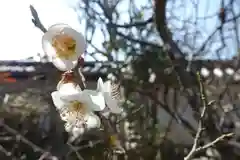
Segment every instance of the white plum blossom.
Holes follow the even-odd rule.
[[[202,76],[206,78],[210,75],[210,71],[206,68],[205,67],[200,69],[202,70],[200,71]]]
[[[107,106],[110,110],[110,112],[114,113],[115,114],[119,114],[123,112],[122,108],[120,108],[119,104],[119,100],[114,98],[113,99],[112,92],[112,85],[110,80],[109,82],[109,80],[103,83],[102,77],[98,79],[97,87],[97,91],[103,94],[105,101],[105,102]]]
[[[101,124],[101,122],[98,116],[94,114],[92,112],[88,113],[91,115],[86,119],[85,120],[84,124],[82,121],[76,122],[78,123],[69,121],[65,123],[65,128],[66,132],[71,133],[72,135],[71,140],[69,141],[73,141],[78,137],[84,134],[87,130],[97,128],[99,128]]]
[[[43,35],[42,40],[42,46],[43,50],[48,56],[52,61],[52,62],[55,66],[57,68],[62,71],[65,71],[73,69],[77,64],[80,57],[84,52],[86,48],[86,43],[84,38],[83,35],[68,25],[66,24],[55,24],[50,27],[47,32]]]
[[[95,128],[99,128],[101,124],[99,117],[94,114],[94,111],[100,111],[104,110],[105,106],[105,102],[103,94],[99,92],[92,90],[81,90],[79,86],[71,82],[67,82],[69,83],[64,83],[59,85],[57,91],[52,92],[51,96],[54,104],[58,111],[59,111],[61,119],[66,122],[65,127],[66,131],[72,133],[74,137],[75,136],[83,134],[86,130],[92,129]]]
[[[229,76],[230,74],[230,76],[234,74],[234,69],[230,68],[226,68],[225,71]]]
[[[218,76],[216,77],[221,78],[223,75],[223,71],[219,68],[214,68],[213,72],[215,76]]]

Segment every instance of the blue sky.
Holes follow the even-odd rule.
[[[207,39],[210,34],[214,32],[219,25],[217,14],[220,8],[221,0],[211,0],[213,1],[205,0],[184,0],[180,1],[174,0],[168,2],[168,16],[171,17],[176,16],[179,20],[171,18],[169,22],[169,27],[174,30],[177,28],[182,28],[184,23],[181,21],[185,20],[191,21],[192,24],[195,22],[195,16],[201,17],[197,22],[197,24],[192,25],[189,22],[186,26],[188,28],[180,32],[175,30],[173,38],[176,40],[183,40],[184,37],[187,37],[187,43],[184,39],[186,43],[191,45],[194,49],[189,49],[186,45],[183,50],[190,54],[196,52],[203,42]],[[236,54],[238,50],[236,43],[235,33],[231,31],[227,31],[224,35],[229,38],[226,42],[227,47],[222,50],[220,57],[223,59],[230,58]],[[128,4],[129,0],[122,0],[122,2],[117,9],[121,11],[121,20],[118,22],[121,24],[128,23],[129,19],[127,11],[128,11]],[[219,34],[215,34],[214,38],[215,40],[214,44],[208,45],[208,49],[207,54],[204,58],[217,58],[216,49],[220,46],[219,39]],[[99,43],[99,37],[103,37],[100,29],[97,29],[95,37],[98,37],[93,41],[98,48],[101,48],[101,43]],[[141,5],[149,4],[149,0],[132,0],[139,9]],[[81,1],[77,0],[71,0],[69,4],[73,8],[79,4],[81,5]],[[239,11],[240,2],[236,0],[234,3],[234,10],[238,15]],[[153,37],[148,37],[148,40],[154,43],[161,43],[159,38]],[[152,15],[151,11],[143,12],[145,19],[148,19]],[[228,30],[234,26],[231,24],[225,25],[225,29]],[[196,40],[194,40],[194,36],[196,31],[197,31],[201,34],[196,37]],[[232,18],[232,14],[228,13],[227,19]],[[225,0],[225,5],[227,5],[230,0]],[[186,36],[186,32],[191,33],[187,36]],[[193,3],[197,3],[197,10],[195,4]],[[205,20],[204,17],[209,17]],[[239,20],[238,22],[238,29],[239,27]],[[115,0],[109,0],[110,2]],[[171,14],[169,13],[171,10]]]
[[[1,52],[0,59],[4,60],[21,59],[36,55],[38,53],[43,54],[41,47],[41,40],[42,32],[35,28],[31,21],[31,13],[28,6],[31,4],[36,8],[43,23],[47,28],[55,23],[67,23],[84,34],[85,34],[85,21],[81,14],[75,10],[77,5],[81,4],[81,0],[26,0],[22,1],[16,0],[9,0],[7,1],[3,1],[0,7],[0,16],[1,22],[0,29],[2,30],[1,35]],[[216,27],[218,23],[215,16],[204,21],[199,21],[197,28],[202,34],[195,44],[193,40],[191,42],[192,36],[188,37],[190,44],[196,47],[198,47]],[[190,15],[195,15],[195,10],[192,2],[197,0],[182,0],[185,4],[185,9],[181,9],[177,3],[172,6],[168,5],[168,8],[175,7],[171,10],[173,14],[181,19],[186,19],[195,20]],[[221,0],[214,0],[210,1],[206,0],[199,1],[199,6],[197,14],[201,17],[214,15],[218,9]],[[129,18],[126,13],[128,4],[126,0],[124,0],[119,7],[122,13],[120,23],[128,22]],[[230,56],[236,52],[235,39],[228,41],[229,48],[224,50],[225,56]],[[93,41],[96,46],[100,48],[103,40],[99,37],[103,37],[103,36],[99,28]],[[182,25],[179,21],[171,20],[171,26],[173,29]],[[175,39],[182,39],[186,32],[178,32],[174,36]],[[147,0],[135,1],[138,7],[150,1]],[[188,27],[188,31],[193,32],[197,29],[189,24]],[[211,52],[219,45],[217,44],[211,46]],[[152,14],[144,12],[144,17],[148,17]],[[98,59],[104,59],[104,57],[97,55]],[[210,51],[208,57],[214,57]],[[93,60],[88,55],[86,60]],[[240,10],[236,6],[236,11]],[[152,39],[151,41],[156,41],[156,39]],[[185,49],[190,52],[188,48]],[[110,2],[115,0],[109,0]],[[80,17],[81,21],[78,21]]]
[[[184,0],[182,1],[175,1],[178,2],[172,10],[173,14],[181,20],[179,21],[186,20],[193,22],[191,23],[195,22],[195,16],[197,13],[198,17],[209,17],[206,19],[202,18],[198,21],[197,25],[188,23],[187,30],[181,31],[175,34],[175,40],[183,39],[186,32],[187,31],[195,36],[194,31],[198,30],[201,33],[195,42],[193,36],[188,36],[187,43],[196,48],[196,51],[208,37],[211,33],[212,34],[219,25],[218,17],[215,14],[219,12],[221,0],[211,0],[213,1],[205,0]],[[225,29],[228,31],[223,34],[229,38],[226,42],[227,47],[223,50],[221,54],[221,58],[229,58],[236,54],[237,50],[238,50],[236,44],[235,33],[229,30],[234,27],[232,24],[227,24]],[[215,41],[213,45],[208,45],[209,49],[208,54],[205,58],[216,58],[216,50],[220,45],[219,40],[219,36],[217,33],[214,37]],[[175,27],[181,28],[183,23],[182,23],[175,19],[176,20],[170,20],[171,24],[176,24],[171,28],[177,28]],[[235,0],[234,5],[234,11],[239,15],[240,1]],[[232,18],[232,14],[228,11],[227,19]],[[194,6],[192,2],[198,3],[198,9]],[[181,2],[184,2],[185,7],[179,7]],[[228,4],[230,0],[224,0],[225,4]],[[191,53],[190,49],[185,48],[188,53]],[[238,29],[240,29],[239,26],[239,19],[238,22]],[[170,9],[174,6],[169,6]],[[238,37],[240,36],[238,33]]]

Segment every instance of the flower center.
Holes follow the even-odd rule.
[[[55,48],[57,56],[60,58],[68,59],[76,53],[76,40],[75,40],[70,36],[65,34],[61,34],[59,35],[55,35],[57,36],[53,37],[52,42],[52,46]]]
[[[78,101],[72,101],[69,106],[69,108],[68,106],[70,116],[73,116],[75,118],[79,118],[84,116],[87,110],[87,109],[86,105]]]
[[[117,139],[116,135],[112,135],[109,137],[109,141],[110,145],[114,146],[116,143],[118,139]]]

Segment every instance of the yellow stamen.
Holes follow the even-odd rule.
[[[52,46],[55,48],[57,56],[60,58],[68,59],[74,55],[75,53],[76,55],[76,40],[75,40],[70,36],[65,34],[61,34],[59,35],[55,35],[57,36],[53,37],[52,42]]]
[[[73,101],[65,107],[63,107],[60,111],[60,116],[63,117],[64,117],[64,119],[68,121],[68,120],[73,121],[84,121],[84,116],[85,116],[87,111],[87,107],[82,103],[78,101]]]
[[[110,145],[114,146],[114,144],[115,146],[118,139],[116,135],[112,135],[109,137],[109,141]]]
[[[83,116],[86,112],[86,108],[85,104],[82,103],[78,101],[72,101],[70,104],[68,110],[69,108],[69,114],[72,114],[69,116],[72,116],[78,118]]]

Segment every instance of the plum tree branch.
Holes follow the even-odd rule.
[[[112,148],[114,153],[122,154],[126,152],[125,151],[121,144],[120,137],[119,137],[117,132],[114,128],[113,124],[111,124],[109,120],[103,116],[102,117],[101,113],[98,112],[96,113],[100,118],[104,127],[104,132],[107,134],[104,134],[105,138],[104,139],[110,143],[110,145]],[[82,89],[84,89],[86,88],[85,79],[84,75],[81,72],[80,68],[80,64],[79,64],[73,69],[73,73],[75,78],[75,82],[80,85]],[[32,13],[33,18],[32,22],[33,20],[34,25],[38,28],[44,33],[47,31],[46,29],[40,20],[38,16],[37,12],[33,6],[31,5],[30,4],[30,9]]]

